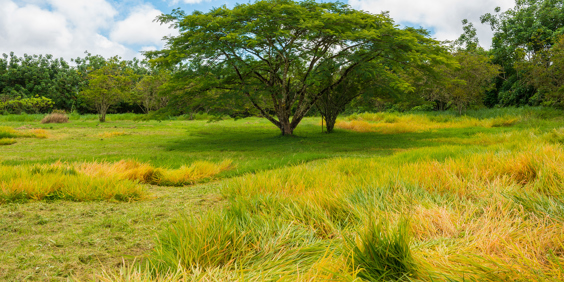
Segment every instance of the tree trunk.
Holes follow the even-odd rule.
[[[100,113],[99,116],[99,121],[101,122],[105,122],[106,118],[106,112],[104,111]]]
[[[280,127],[282,134],[282,135],[286,136],[286,135],[290,136],[293,135],[293,131],[294,129],[292,125],[288,119],[284,120],[280,120]]]
[[[336,122],[337,116],[338,115],[334,115],[334,116],[325,117],[327,133],[329,133],[333,132],[334,126]]]
[[[106,120],[106,115],[108,108],[103,105],[99,107],[99,121],[101,122],[105,122]]]

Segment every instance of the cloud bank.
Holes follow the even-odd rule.
[[[434,31],[433,37],[439,40],[454,40],[458,38],[463,31],[461,20],[466,19],[474,23],[479,37],[481,46],[487,48],[491,47],[491,39],[493,34],[489,26],[480,24],[480,16],[486,13],[493,13],[495,8],[499,6],[504,11],[514,6],[514,0],[429,0],[425,1],[419,0],[349,0],[349,4],[354,8],[367,11],[373,13],[379,13],[383,11],[389,11],[391,16],[396,22],[400,24],[419,27],[420,26]]]
[[[162,12],[147,4],[142,4],[131,9],[127,15],[121,15],[107,0],[38,0],[25,2],[10,0],[0,0],[0,53],[14,52],[19,56],[25,54],[49,54],[67,59],[78,57],[83,57],[86,50],[91,53],[108,57],[117,55],[128,59],[139,55],[139,50],[155,50],[163,47],[162,37],[176,32],[153,21]]]

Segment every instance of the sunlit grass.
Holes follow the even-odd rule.
[[[133,201],[142,199],[147,196],[142,185],[135,182],[119,179],[115,177],[103,177],[105,178],[87,176],[78,172],[71,166],[60,163],[50,165],[18,166],[8,166],[0,165],[0,203],[50,200],[91,201],[107,200],[122,201]]]
[[[45,130],[41,129],[21,130],[17,130],[11,127],[4,126],[0,126],[0,139],[3,138],[38,138],[43,139],[48,137],[47,133]]]
[[[3,145],[11,145],[16,143],[17,141],[15,139],[11,138],[0,138],[0,146]]]
[[[440,129],[479,127],[484,127],[486,128],[511,126],[519,121],[519,117],[509,116],[497,117],[485,119],[481,119],[470,117],[456,117],[447,115],[439,116],[432,116],[409,114],[381,113],[364,113],[352,115],[346,118],[349,121],[338,121],[335,126],[337,128],[351,130],[359,132],[376,132],[384,134],[392,134],[416,132],[421,132]]]
[[[91,176],[100,177],[112,176],[121,179],[125,179],[137,181],[148,184],[171,186],[177,186],[193,184],[199,181],[208,179],[222,172],[231,168],[231,160],[226,160],[220,163],[214,163],[206,161],[197,161],[188,166],[183,166],[178,169],[157,168],[145,163],[129,160],[123,160],[115,163],[103,162],[94,162],[77,164],[76,167],[78,171]]]
[[[367,279],[414,279],[433,281],[445,279],[487,281],[519,279],[524,281],[557,280],[564,278],[564,189],[564,149],[558,144],[547,141],[545,136],[531,132],[513,135],[480,136],[476,139],[507,139],[505,143],[488,142],[482,150],[466,150],[456,146],[417,149],[392,156],[369,159],[340,158],[243,176],[226,181],[221,191],[231,204],[228,210],[199,219],[185,219],[160,235],[157,247],[151,256],[151,271],[189,271],[193,268],[221,270],[234,275],[242,272],[243,280],[260,281],[284,277],[289,280],[307,280],[322,277],[342,281],[351,281],[360,277]],[[413,156],[436,155],[450,150],[455,156],[440,160]]]
[[[110,138],[125,135],[125,132],[104,132],[99,134],[98,133],[98,137],[103,138]]]

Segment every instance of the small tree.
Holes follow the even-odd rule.
[[[171,74],[165,70],[157,71],[156,70],[151,73],[147,75],[143,76],[141,80],[137,82],[131,97],[131,101],[140,105],[143,111],[147,113],[158,110],[164,107],[168,104],[168,97],[161,94],[162,90],[162,86],[167,82]]]
[[[80,93],[80,95],[84,100],[95,108],[99,116],[100,122],[105,122],[107,112],[110,107],[125,100],[130,95],[134,77],[133,72],[126,66],[126,62],[120,61],[117,56],[109,59],[103,66],[98,69],[93,70],[86,75],[88,83]]]
[[[491,58],[483,54],[482,55],[480,50],[470,51],[458,50],[453,54],[460,67],[448,68],[439,65],[437,72],[441,74],[444,78],[439,81],[435,80],[430,80],[433,82],[441,82],[425,86],[428,88],[425,94],[430,100],[436,101],[456,108],[460,115],[466,110],[468,106],[475,104],[482,104],[485,92],[495,87],[494,80],[500,73],[500,67],[491,63]]]

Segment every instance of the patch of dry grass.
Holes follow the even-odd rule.
[[[69,117],[64,112],[54,112],[44,117],[41,121],[42,124],[55,123],[65,123],[69,122]]]
[[[10,166],[0,165],[0,203],[50,200],[93,201],[105,200],[126,201],[133,201],[142,199],[147,196],[144,190],[144,187],[135,182],[119,179],[115,177],[92,177],[79,173],[72,167],[63,163],[58,162],[51,165],[19,166]]]
[[[125,135],[125,132],[104,132],[99,134],[98,133],[98,137],[103,138],[110,138],[114,137],[121,136]]]
[[[101,162],[84,163],[76,165],[77,170],[83,173],[91,176],[100,177],[113,176],[122,179],[134,180],[143,183],[158,185],[173,186],[178,186],[194,184],[200,181],[208,179],[222,172],[231,168],[231,160],[226,160],[220,163],[213,163],[205,161],[197,161],[188,166],[183,166],[178,169],[172,169],[156,168],[148,164],[130,160],[123,160],[115,163]]]
[[[487,119],[479,119],[467,117],[447,117],[441,118],[410,114],[404,115],[384,113],[365,113],[348,117],[348,121],[338,121],[334,127],[344,129],[360,132],[378,132],[384,134],[392,134],[416,132],[421,132],[440,129],[453,128],[484,127],[496,127],[511,126],[520,120],[519,118],[510,116]]]
[[[350,262],[351,255],[342,239],[356,236],[354,230],[362,230],[370,223],[384,218],[392,225],[407,217],[412,241],[410,246],[417,268],[412,277],[426,281],[445,279],[481,281],[505,281],[515,279],[526,281],[559,280],[564,277],[564,232],[562,225],[564,218],[564,150],[560,145],[538,142],[541,138],[524,143],[517,139],[518,147],[490,146],[490,150],[441,161],[425,159],[407,162],[400,161],[421,150],[430,154],[449,148],[420,149],[402,153],[391,158],[363,159],[337,159],[248,175],[228,180],[223,187],[224,196],[232,202],[232,208],[223,217],[211,218],[218,226],[227,226],[226,230],[189,229],[176,234],[178,240],[192,240],[191,247],[181,251],[195,261],[214,261],[214,254],[204,251],[209,244],[198,245],[194,238],[224,238],[231,235],[237,244],[233,249],[226,247],[236,260],[245,264],[244,280],[259,280],[282,275],[291,279],[302,279],[314,271],[316,263],[323,264],[325,269],[337,269],[342,276],[333,278],[343,280],[363,274],[358,268],[342,268]],[[280,266],[268,274],[261,272],[264,262],[252,255],[259,244],[264,258],[275,254]],[[283,237],[266,229],[291,222],[294,236]],[[272,245],[263,245],[270,240],[286,246],[297,246],[281,251]],[[233,265],[216,265],[212,263],[210,267],[220,267],[224,271],[237,273]],[[305,260],[296,259],[292,254],[301,252],[308,249]],[[156,257],[171,255],[164,248]],[[237,237],[238,229],[252,230]],[[324,252],[318,248],[323,244],[331,245]],[[195,265],[187,263],[180,266],[186,270]],[[244,227],[232,226],[231,219]],[[296,242],[309,242],[305,246]],[[294,271],[288,271],[295,264]]]
[[[44,139],[48,137],[48,132],[42,129],[33,129],[25,131],[17,130],[11,127],[4,126],[0,126],[0,139],[5,138],[35,138]]]

